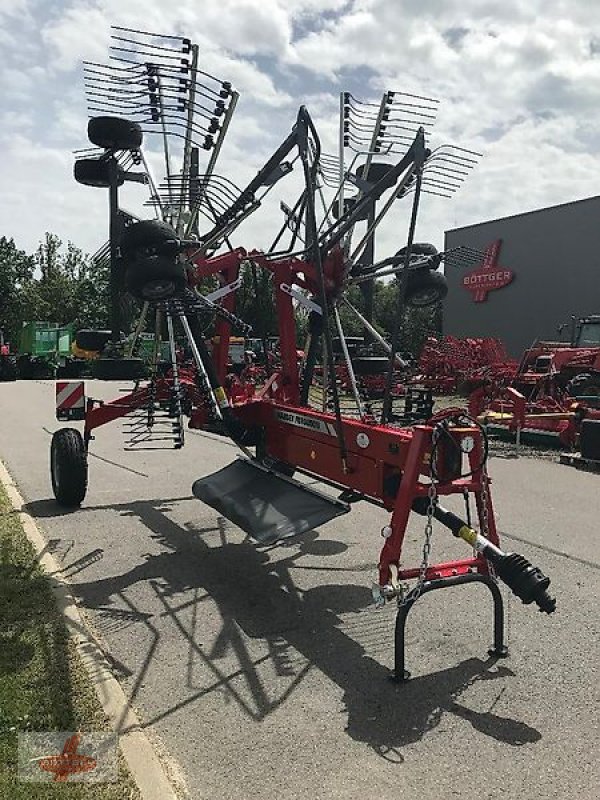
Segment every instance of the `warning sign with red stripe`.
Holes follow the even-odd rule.
[[[83,419],[85,415],[85,381],[56,381],[56,415],[59,420],[69,419]]]

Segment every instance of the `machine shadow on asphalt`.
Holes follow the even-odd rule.
[[[71,582],[72,589],[82,608],[94,611],[108,626],[143,626],[150,643],[141,666],[123,669],[136,677],[128,694],[134,704],[156,654],[161,634],[152,619],[170,619],[188,648],[187,668],[181,672],[185,699],[145,720],[146,728],[216,691],[235,701],[244,715],[259,722],[283,705],[313,667],[342,689],[347,721],[345,731],[353,739],[366,744],[387,760],[402,763],[401,748],[418,741],[437,726],[446,712],[469,722],[477,732],[513,746],[536,743],[542,733],[523,722],[491,712],[505,686],[488,711],[476,711],[460,704],[460,697],[474,682],[509,678],[515,674],[505,666],[496,665],[496,659],[468,658],[453,667],[417,677],[404,686],[388,682],[389,670],[367,654],[362,634],[358,642],[347,633],[358,630],[354,622],[369,616],[369,636],[380,636],[377,627],[389,626],[389,618],[372,611],[369,587],[350,583],[301,589],[294,580],[294,570],[315,570],[326,573],[353,572],[357,568],[307,564],[302,561],[307,556],[329,557],[348,550],[343,542],[319,538],[316,531],[282,545],[259,549],[247,539],[231,541],[227,522],[219,517],[217,527],[180,526],[169,517],[167,512],[186,497],[83,507],[79,512],[110,510],[139,518],[165,552],[145,556],[145,560],[123,574],[87,582]],[[215,603],[223,623],[211,648],[202,647],[198,624],[206,599]],[[163,610],[156,614],[135,607],[127,590],[138,582],[148,582]],[[60,516],[63,512],[49,499],[28,504],[27,511],[39,517]],[[289,681],[276,697],[260,673],[268,660],[277,677]],[[200,663],[214,681],[199,688],[193,674],[193,663]],[[234,658],[238,667],[224,670],[219,662],[227,655]],[[267,655],[256,656],[248,639],[266,646]],[[207,534],[218,541],[214,544],[204,541]],[[182,602],[177,596],[187,592]]]

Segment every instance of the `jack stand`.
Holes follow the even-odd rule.
[[[485,584],[491,591],[494,603],[493,638],[493,645],[488,651],[489,655],[499,658],[504,658],[508,656],[508,649],[504,642],[504,605],[502,596],[496,579],[490,575],[475,573],[470,573],[425,581],[418,592],[418,587],[410,592],[399,607],[395,627],[395,652],[394,656],[395,666],[390,676],[391,680],[400,683],[408,681],[410,674],[405,668],[405,630],[407,617],[411,609],[419,597],[430,591],[464,584],[477,582]]]

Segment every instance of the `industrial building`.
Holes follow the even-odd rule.
[[[475,336],[489,336],[501,339],[512,356],[517,356],[536,339],[558,340],[558,325],[569,322],[571,315],[580,316],[600,313],[600,196],[590,198],[449,230],[445,234],[445,250],[463,245],[483,251],[484,255],[476,266],[463,269],[450,267],[445,271],[450,290],[444,305],[444,333],[460,337]],[[568,325],[562,338],[568,338]]]

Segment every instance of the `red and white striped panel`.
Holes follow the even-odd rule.
[[[85,412],[85,381],[56,381],[56,407],[57,415],[61,412],[65,414],[71,415],[71,412]]]

